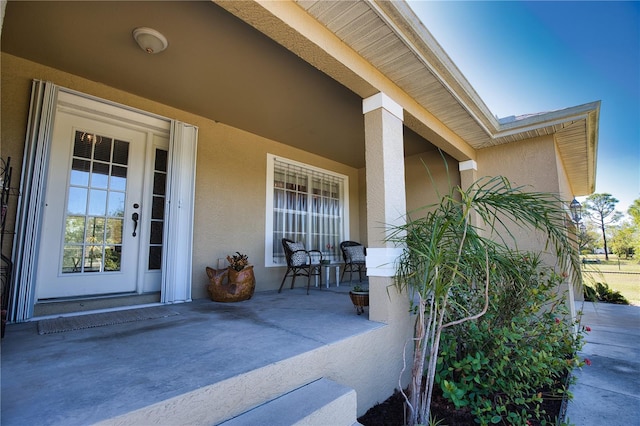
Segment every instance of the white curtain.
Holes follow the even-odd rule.
[[[302,166],[275,159],[274,164],[274,183],[273,206],[274,211],[273,242],[274,263],[284,263],[284,255],[280,242],[282,238],[286,238],[303,243],[307,249],[317,249],[321,251],[326,259],[339,260],[339,244],[343,237],[343,214],[342,201],[344,180],[340,177]]]

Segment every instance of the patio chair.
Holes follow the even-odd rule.
[[[278,292],[280,293],[287,277],[291,274],[292,279],[291,286],[293,290],[296,276],[307,276],[307,294],[309,294],[311,276],[316,276],[321,282],[321,273],[322,253],[318,250],[306,250],[302,243],[283,238],[282,241],[287,264],[287,270],[284,276]]]
[[[362,282],[362,274],[366,269],[366,263],[365,259],[366,255],[366,247],[359,243],[354,241],[342,241],[340,246],[345,264],[342,274],[341,281],[344,279],[345,272],[350,271],[350,283],[352,280],[352,273],[356,271],[358,272],[360,282]]]

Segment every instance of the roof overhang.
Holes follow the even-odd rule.
[[[476,150],[507,143],[512,143],[553,134],[574,195],[587,195],[595,190],[596,165],[600,101],[561,110],[504,119],[496,118],[450,58],[405,1],[367,0],[355,1],[297,0],[293,2],[256,2],[216,1],[223,7],[363,97],[367,97],[378,91],[384,92],[405,108],[405,125],[460,161],[474,159]],[[357,61],[364,61],[372,67],[367,67]],[[294,2],[301,10],[294,8]]]
[[[574,195],[579,196],[589,195],[595,191],[596,166],[600,108],[601,101],[597,101],[561,110],[531,115],[501,119],[498,131],[492,135],[491,143],[495,145],[514,142],[549,135],[553,135],[557,147]]]

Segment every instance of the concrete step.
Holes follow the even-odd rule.
[[[305,425],[342,425],[346,426],[357,425],[357,398],[354,390],[325,378],[321,378],[252,409],[221,424],[221,426],[239,426],[264,424],[272,426]]]

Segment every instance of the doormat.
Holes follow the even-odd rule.
[[[38,334],[42,335],[105,326],[150,319],[155,319],[178,315],[179,313],[163,306],[153,307],[130,309],[117,311],[57,318],[42,320],[38,322]]]

